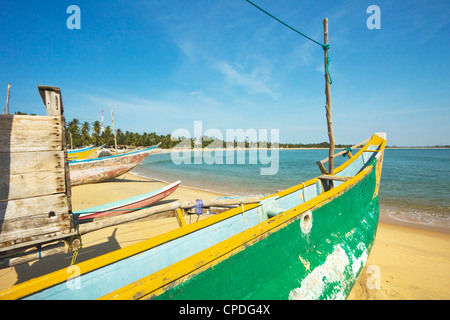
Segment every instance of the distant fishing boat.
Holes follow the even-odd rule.
[[[94,154],[103,147],[103,145],[98,147],[93,146],[77,149],[68,150],[67,152],[69,160],[69,161],[74,160],[80,160],[87,159]]]
[[[129,171],[139,164],[160,145],[158,144],[146,149],[128,153],[100,158],[69,162],[70,177],[71,185],[74,186],[84,184],[101,182],[109,180],[119,176]]]
[[[376,133],[352,156],[355,146],[340,153],[349,156],[348,160],[334,170],[333,174],[325,174],[267,197],[257,203],[243,205],[188,225],[180,222],[180,228],[164,234],[81,263],[77,264],[77,277],[73,280],[71,273],[64,269],[17,285],[0,293],[0,299],[201,299],[344,299],[349,294],[368,257],[376,234],[379,211],[379,191],[383,157],[386,141],[386,134]],[[324,159],[318,164],[323,172]],[[76,281],[79,285],[73,285],[69,281]]]
[[[175,191],[181,182],[180,180],[169,185],[154,191],[133,197],[102,205],[73,212],[73,213],[77,218],[79,220],[109,216],[117,215],[132,212],[149,206],[167,197]]]

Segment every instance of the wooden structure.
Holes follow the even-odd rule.
[[[23,254],[33,246],[39,251],[42,245],[57,240],[66,239],[76,234],[74,227],[71,209],[71,197],[65,133],[65,121],[60,89],[53,87],[39,86],[38,89],[46,108],[47,116],[9,115],[0,115],[0,260],[1,264]]]

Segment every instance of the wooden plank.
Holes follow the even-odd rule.
[[[49,172],[36,172],[24,174],[17,174],[13,175],[5,174],[0,174],[0,201],[5,201],[52,194],[63,193],[66,191],[64,169],[59,170],[61,171]]]
[[[58,194],[15,200],[11,200],[7,202],[0,202],[0,233],[1,231],[1,224],[7,220],[39,215],[46,216],[50,215],[52,211],[57,215],[69,212],[69,204],[66,195],[62,193],[63,194]]]
[[[11,115],[0,115],[0,152],[12,153],[13,152],[36,151],[62,150],[62,124],[61,117],[37,116]]]
[[[64,169],[64,151],[43,151],[39,152],[24,152],[4,153],[0,153],[0,174],[12,174],[10,175],[37,172],[58,172]]]
[[[328,175],[322,175],[318,177],[319,179],[330,180],[342,181],[344,182],[350,179],[351,177],[344,176]]]
[[[321,161],[317,161],[316,163],[318,166],[322,174],[326,174],[327,172]]]
[[[39,238],[45,238],[49,235],[52,236],[55,234],[68,234],[72,232],[71,223],[72,225],[70,213],[65,213],[49,217],[39,215],[22,218],[12,219],[3,222],[1,227],[2,231],[0,234],[0,247],[9,246],[13,244],[29,241],[34,237]]]

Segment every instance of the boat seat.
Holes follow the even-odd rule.
[[[350,179],[351,179],[351,177],[345,176],[327,175],[324,174],[324,175],[319,176],[318,178],[322,180],[331,180],[342,181],[344,182]]]

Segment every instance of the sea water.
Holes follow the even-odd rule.
[[[270,166],[262,164],[259,158],[251,164],[249,150],[234,151],[234,163],[229,165],[225,159],[221,163],[208,164],[200,160],[196,162],[194,152],[189,153],[193,160],[188,163],[175,164],[170,153],[152,154],[131,172],[148,178],[171,182],[182,180],[181,185],[234,195],[242,195],[271,194],[278,190],[290,187],[320,175],[316,162],[328,157],[328,150],[323,149],[290,150],[280,149],[278,155],[278,165],[276,174],[270,175],[261,175],[261,168]],[[413,223],[431,227],[436,226],[442,229],[450,229],[450,149],[386,149],[384,157],[380,191],[380,199],[381,215],[400,221]],[[335,159],[335,167],[344,162],[348,158],[340,156]],[[244,156],[245,163],[237,161],[239,156]],[[268,151],[269,158],[272,151]],[[227,154],[222,152],[223,158]]]

